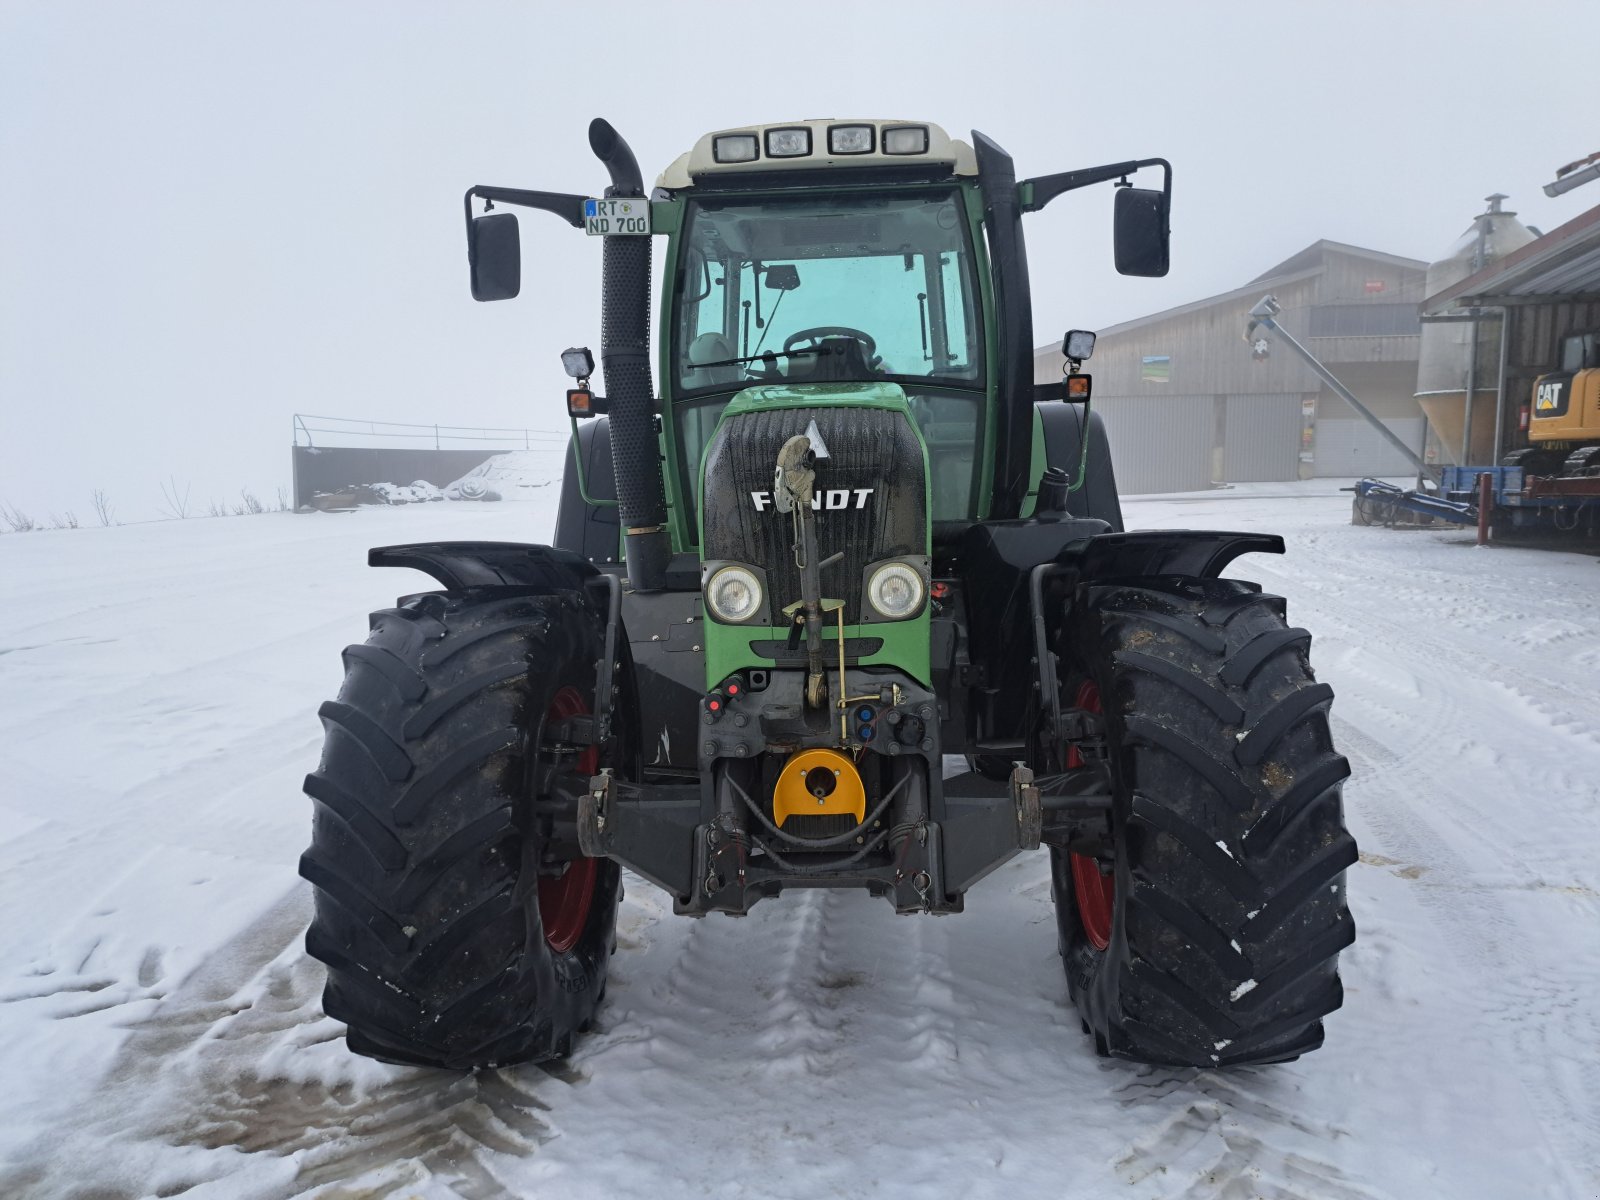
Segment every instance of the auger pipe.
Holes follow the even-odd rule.
[[[1371,424],[1389,443],[1417,468],[1419,475],[1438,480],[1437,472],[1373,413],[1330,371],[1275,320],[1282,307],[1270,293],[1262,299],[1249,313],[1251,319],[1246,329],[1244,340],[1248,341],[1256,328],[1264,328],[1275,334],[1300,356],[1312,370],[1326,383],[1356,412]]]
[[[609,409],[612,454],[629,581],[636,592],[661,591],[671,551],[660,453],[653,412],[655,401],[650,356],[651,238],[615,235],[604,238],[603,257],[601,358]],[[596,117],[589,126],[590,147],[609,172],[611,183],[605,194],[609,197],[641,197],[643,186],[638,163],[630,147],[607,121]]]

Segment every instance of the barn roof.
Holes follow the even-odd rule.
[[[1247,299],[1253,304],[1265,291],[1314,277],[1326,269],[1328,255],[1335,253],[1369,260],[1389,266],[1425,272],[1426,262],[1321,238],[1239,288],[1111,326],[1099,331],[1101,337],[1117,335],[1214,306]],[[1055,341],[1036,348],[1036,355],[1058,352],[1060,342]]]

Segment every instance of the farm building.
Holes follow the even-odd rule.
[[[1274,294],[1284,308],[1279,322],[1325,363],[1409,445],[1423,447],[1424,416],[1415,398],[1426,262],[1322,239],[1235,290],[1102,330],[1092,362],[1095,410],[1103,415],[1110,433],[1119,488],[1129,494],[1199,489],[1217,482],[1288,480],[1316,476],[1407,475],[1412,467],[1295,356],[1281,347],[1243,341],[1248,311],[1264,294]],[[1035,378],[1042,383],[1059,379],[1063,362],[1058,341],[1035,352]]]

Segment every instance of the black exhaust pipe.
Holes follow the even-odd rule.
[[[651,241],[650,237],[605,237],[603,253],[601,356],[609,413],[612,452],[620,517],[625,533],[628,580],[636,592],[662,591],[671,551],[659,445],[654,423],[654,395],[650,356]],[[606,197],[643,197],[642,177],[633,151],[608,122],[596,117],[589,126],[590,147],[607,169],[612,183],[605,192]]]

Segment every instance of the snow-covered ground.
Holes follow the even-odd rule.
[[[1351,528],[1347,497],[1321,481],[1129,502],[1130,525],[1280,530],[1290,554],[1241,560],[1234,570],[1289,598],[1291,620],[1315,632],[1314,663],[1336,689],[1335,732],[1354,767],[1346,808],[1363,853],[1349,880],[1360,939],[1343,960],[1347,994],[1324,1049],[1290,1066],[1228,1073],[1155,1070],[1097,1060],[1065,997],[1042,853],[1017,860],[976,887],[962,917],[895,917],[886,904],[855,894],[801,893],[761,904],[749,919],[680,920],[647,884],[629,881],[609,995],[596,1030],[564,1065],[456,1077],[352,1058],[317,1005],[321,971],[301,950],[310,897],[294,873],[311,814],[298,786],[321,744],[315,707],[338,687],[340,647],[364,635],[364,613],[427,581],[363,566],[368,545],[448,538],[542,540],[556,499],[164,523],[0,537],[0,1197],[559,1197],[1205,1197],[1220,1200],[1484,1200],[1600,1196],[1600,560],[1571,553],[1472,546],[1471,533]]]

